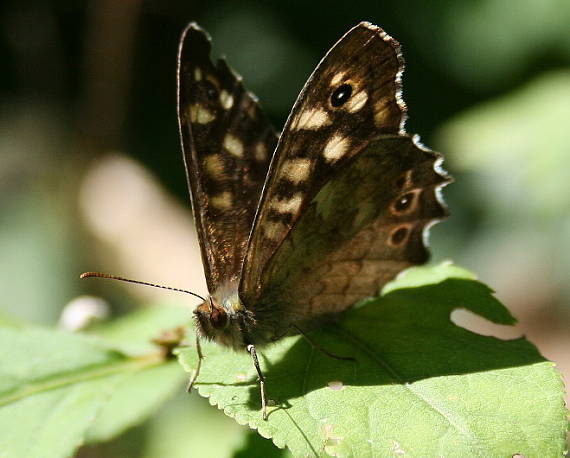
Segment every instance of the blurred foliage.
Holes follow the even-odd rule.
[[[570,286],[567,280],[570,267],[570,184],[568,168],[564,166],[570,156],[570,132],[567,126],[570,115],[570,71],[546,73],[525,86],[509,94],[479,106],[449,121],[440,131],[442,147],[452,153],[448,156],[458,171],[469,175],[469,182],[477,191],[475,199],[486,221],[477,236],[489,238],[472,247],[483,253],[505,254],[505,247],[518,240],[524,249],[509,250],[507,259],[514,264],[528,264],[536,271],[546,272],[552,287],[559,291],[564,302],[570,306]],[[468,249],[461,256],[476,258]],[[480,243],[485,243],[488,249],[481,250]],[[492,231],[492,238],[485,235],[486,231]]]
[[[156,345],[149,351],[142,353],[123,349],[146,347],[149,336],[156,336],[165,322],[183,324],[187,318],[182,308],[155,307],[153,311],[153,320],[148,320],[148,313],[131,314],[127,324],[137,329],[146,328],[146,333],[135,332],[124,337],[122,346],[101,338],[45,329],[40,327],[19,325],[0,327],[0,359],[2,363],[0,379],[0,423],[3,432],[0,445],[3,454],[8,457],[69,456],[82,443],[104,441],[137,424],[152,413],[179,389],[185,378],[176,361],[165,361],[163,354]]]
[[[146,166],[181,203],[189,208],[179,149],[175,104],[175,64],[178,36],[188,21],[196,20],[212,34],[215,54],[225,54],[267,111],[279,129],[306,78],[326,50],[353,24],[365,19],[380,25],[401,42],[407,66],[404,76],[404,96],[410,110],[409,131],[420,134],[425,144],[446,154],[446,165],[457,181],[444,190],[453,217],[431,231],[435,258],[453,258],[477,272],[520,317],[521,327],[562,370],[570,373],[569,343],[570,293],[566,275],[570,268],[570,213],[567,163],[570,156],[570,132],[568,128],[570,43],[570,3],[566,0],[519,0],[516,5],[500,0],[345,2],[239,2],[214,0],[208,2],[139,0],[74,2],[67,0],[4,1],[0,7],[0,56],[4,65],[0,77],[0,290],[2,320],[55,324],[64,305],[82,292],[106,296],[115,315],[141,306],[129,291],[116,285],[80,284],[76,275],[97,265],[114,267],[115,254],[93,235],[77,207],[78,191],[83,175],[109,151],[122,151]],[[185,409],[210,410],[174,401],[151,422],[104,446],[85,449],[85,456],[180,456],[190,442],[187,428],[196,427]],[[226,417],[213,415],[210,431],[228,424]],[[163,436],[173,448],[165,452]],[[239,430],[234,445],[239,449]],[[173,427],[161,427],[161,420]]]

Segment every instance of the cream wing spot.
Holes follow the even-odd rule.
[[[290,159],[284,162],[281,172],[283,177],[287,180],[295,184],[300,184],[307,180],[310,174],[312,161],[306,158],[293,158],[295,159]]]
[[[254,152],[254,156],[255,158],[258,162],[262,162],[266,160],[267,156],[267,150],[266,145],[262,142],[261,141],[256,144]]]
[[[365,105],[368,99],[368,95],[366,91],[362,90],[352,96],[345,106],[347,110],[351,113],[355,113],[362,109]]]
[[[285,228],[284,224],[278,221],[266,221],[263,226],[264,234],[265,238],[271,240],[275,240],[279,239]]]
[[[346,72],[340,72],[336,74],[335,75],[330,82],[330,86],[336,86],[340,84],[340,83],[344,78],[346,74]]]
[[[231,109],[234,103],[234,99],[233,95],[227,92],[226,90],[221,90],[219,98],[220,98],[220,102],[222,106],[225,110],[227,110]]]
[[[209,202],[213,207],[219,210],[227,210],[232,207],[233,204],[232,193],[226,191],[216,195],[210,197]]]
[[[374,117],[377,127],[383,127],[385,121],[388,117],[390,113],[390,100],[383,98],[385,99],[381,99],[376,103],[374,113]]]
[[[255,120],[257,115],[256,112],[256,106],[255,104],[251,104],[247,111],[248,116],[253,120]]]
[[[190,118],[191,122],[194,122],[200,124],[207,124],[215,119],[215,113],[202,106],[198,104],[190,105]]]
[[[327,112],[321,108],[315,108],[311,109],[308,109],[300,113],[291,124],[291,128],[301,130],[301,129],[312,130],[316,130],[320,128],[331,124],[332,122]]]
[[[202,79],[202,71],[200,67],[196,67],[194,70],[194,77],[195,81],[201,81]]]
[[[242,158],[244,153],[243,142],[235,136],[231,134],[226,134],[223,141],[223,145],[226,150],[235,157]]]
[[[225,172],[224,167],[224,163],[222,159],[221,155],[217,154],[207,156],[204,160],[204,168],[206,172],[211,178],[218,179],[222,178]]]
[[[275,197],[271,200],[270,207],[276,211],[281,214],[295,214],[300,207],[303,201],[302,196],[299,192],[290,198],[286,198],[282,199]]]
[[[325,146],[323,152],[324,157],[327,162],[335,162],[342,158],[347,152],[349,147],[349,142],[348,138],[338,134],[333,135]]]

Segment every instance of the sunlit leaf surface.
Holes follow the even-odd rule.
[[[356,362],[335,360],[323,354],[299,337],[287,338],[264,350],[261,361],[267,380],[268,395],[274,402],[266,422],[261,419],[259,390],[253,366],[247,354],[235,354],[213,344],[205,345],[204,352],[206,356],[197,385],[198,392],[241,424],[247,424],[282,447],[286,446],[297,456],[361,456],[403,454],[410,456],[455,456],[460,449],[463,456],[510,456],[518,453],[528,456],[558,456],[564,449],[565,412],[560,374],[524,338],[508,341],[475,334],[453,324],[448,317],[455,308],[466,308],[496,323],[513,324],[514,318],[494,297],[488,287],[474,280],[470,273],[449,264],[413,269],[386,288],[383,297],[365,302],[339,323],[314,332],[310,335],[330,352],[356,357]],[[195,349],[180,349],[180,361],[190,371],[196,364]]]

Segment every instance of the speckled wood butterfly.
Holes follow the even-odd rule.
[[[404,129],[406,107],[401,97],[402,60],[399,43],[378,27],[364,21],[347,32],[322,59],[300,93],[281,135],[277,135],[265,118],[256,100],[222,58],[214,65],[210,59],[211,42],[207,34],[193,22],[182,34],[178,60],[178,113],[182,150],[209,293],[206,299],[186,290],[204,301],[193,311],[198,332],[197,347],[199,362],[188,388],[198,378],[202,357],[199,338],[210,339],[233,349],[249,351],[259,376],[263,416],[266,420],[265,381],[257,359],[256,348],[276,341],[286,335],[303,333],[345,310],[359,300],[372,295],[404,268],[427,261],[426,237],[430,226],[448,214],[438,192],[451,178],[440,168],[441,156],[422,146],[416,136],[409,136]],[[177,290],[157,285],[88,271],[82,277],[105,277]]]
[[[403,66],[399,43],[378,27],[364,21],[347,32],[323,58],[303,88],[280,136],[272,129],[254,97],[222,58],[214,65],[210,59],[211,42],[207,34],[194,22],[182,34],[178,64],[178,112],[183,155],[210,296],[194,312],[199,335],[237,350],[246,350],[251,354],[260,378],[263,415],[265,419],[266,401],[263,376],[258,363],[255,349],[291,334],[301,333],[346,309],[360,299],[376,294],[381,286],[406,267],[427,261],[426,238],[428,226],[447,215],[438,190],[451,180],[440,168],[441,156],[429,150],[404,131],[406,108],[401,96],[401,77]]]

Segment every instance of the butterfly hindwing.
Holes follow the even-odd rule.
[[[178,103],[179,125],[187,177],[191,193],[195,221],[198,233],[209,291],[214,291],[221,283],[229,281],[237,283],[245,255],[249,234],[266,175],[270,157],[275,148],[277,136],[261,112],[256,100],[243,86],[241,79],[228,66],[224,60],[219,60],[215,66],[210,59],[211,42],[206,33],[195,24],[190,24],[183,34],[179,48],[178,73]]]
[[[262,281],[264,293],[258,302],[256,314],[263,321],[265,311],[281,317],[279,323],[284,331],[291,322],[305,327],[305,323],[345,310],[362,298],[375,295],[380,287],[406,267],[426,262],[428,255],[424,240],[426,231],[433,222],[446,216],[447,210],[438,197],[439,188],[450,181],[447,175],[438,168],[441,156],[418,145],[415,139],[407,135],[395,136],[381,135],[375,139],[324,185],[306,208],[265,269]]]
[[[405,116],[405,106],[400,97],[400,76],[403,66],[398,43],[379,28],[368,23],[361,23],[345,34],[321,61],[309,79],[296,102],[279,141],[270,170],[250,240],[239,292],[249,300],[256,301],[261,293],[264,272],[270,260],[311,200],[336,170],[343,167],[349,160],[367,146],[371,139],[381,134],[396,135],[401,131]]]

